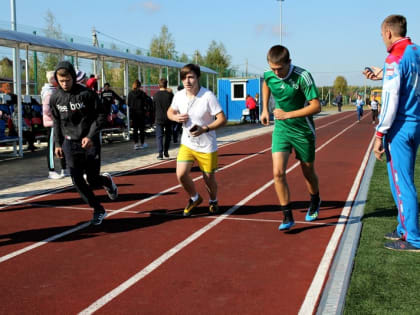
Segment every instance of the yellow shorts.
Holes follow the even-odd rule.
[[[214,173],[217,168],[218,164],[218,156],[217,151],[210,153],[204,153],[195,151],[186,146],[181,144],[180,147],[177,158],[177,162],[192,162],[197,161],[198,165],[202,172],[207,173]]]

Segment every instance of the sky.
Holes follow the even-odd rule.
[[[212,40],[222,43],[231,57],[232,65],[244,72],[248,64],[248,72],[259,74],[267,69],[266,54],[270,47],[280,43],[290,50],[292,63],[306,69],[311,72],[318,86],[332,85],[336,77],[340,75],[345,77],[349,85],[361,85],[370,84],[361,74],[365,66],[382,66],[387,54],[380,35],[380,25],[384,18],[391,14],[403,14],[408,20],[408,34],[414,42],[420,43],[420,0],[356,0],[348,1],[326,0],[315,1],[305,0],[286,0],[281,2],[277,0],[214,0],[210,1],[190,0],[153,0],[149,1],[129,0],[110,1],[84,0],[61,1],[41,0],[15,0],[18,29],[42,28],[46,26],[45,18],[48,10],[52,12],[64,33],[90,40],[93,26],[99,31],[98,38],[99,42],[114,42],[117,46],[122,44],[103,35],[107,35],[138,47],[148,49],[153,38],[159,35],[162,25],[166,25],[174,40],[176,52],[191,55],[197,49],[204,56]],[[10,29],[11,14],[9,0],[1,0],[0,27]],[[5,53],[5,49],[0,49],[0,54]]]

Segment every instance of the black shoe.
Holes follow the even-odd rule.
[[[167,150],[166,152],[165,150],[164,155],[166,158],[169,158],[169,154]]]
[[[94,211],[93,218],[91,221],[92,225],[94,225],[96,226],[101,224],[104,219],[107,215],[106,211],[104,210],[100,211]]]
[[[157,157],[158,160],[163,160],[163,155],[161,154],[160,153]]]
[[[213,201],[209,202],[209,214],[214,215],[219,213],[219,209],[218,202],[216,201]]]
[[[402,240],[402,236],[396,231],[398,230],[393,230],[395,231],[385,234],[384,237],[386,239],[395,241],[399,240]]]
[[[188,204],[185,208],[183,212],[183,216],[186,217],[191,216],[192,210],[198,206],[203,200],[201,196],[199,195],[197,200],[195,201],[194,201],[191,199],[189,199]]]
[[[118,188],[116,184],[114,182],[111,175],[108,173],[103,173],[103,176],[109,177],[108,178],[111,182],[111,188],[104,186],[104,188],[109,198],[109,199],[113,201],[117,199],[118,195]]]

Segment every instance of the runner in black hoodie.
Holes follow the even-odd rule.
[[[106,212],[94,194],[91,188],[83,178],[83,174],[86,173],[88,182],[92,187],[103,186],[111,200],[115,200],[118,195],[118,190],[110,174],[106,173],[99,175],[100,163],[100,144],[99,133],[106,121],[106,113],[96,93],[76,83],[76,74],[73,65],[66,61],[61,61],[57,66],[55,72],[55,78],[59,85],[59,89],[50,97],[50,104],[54,123],[56,148],[55,152],[58,158],[65,156],[73,183],[84,201],[88,203],[94,210],[92,225],[99,225],[106,216]]]

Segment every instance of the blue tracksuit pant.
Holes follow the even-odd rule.
[[[398,209],[398,225],[397,230],[407,242],[416,247],[420,248],[420,241],[418,201],[416,188],[414,182],[414,172],[416,156],[420,141],[420,122],[395,121],[385,138],[385,148],[387,156],[388,175],[393,197]]]

